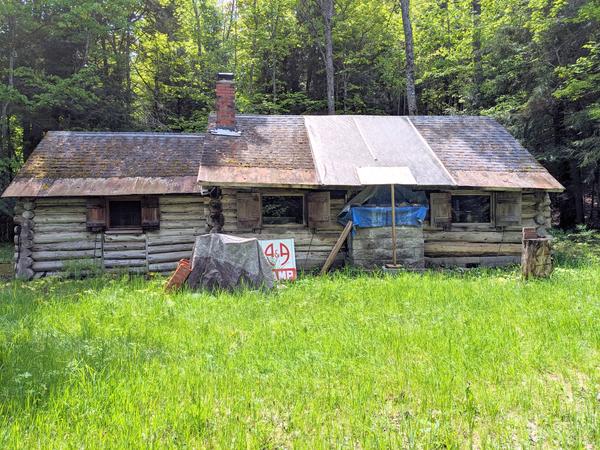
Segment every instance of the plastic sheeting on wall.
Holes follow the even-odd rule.
[[[355,227],[363,228],[376,227],[387,227],[392,225],[392,207],[358,206],[352,206],[347,212],[344,217],[339,217],[338,221],[345,225],[351,219]],[[396,207],[396,226],[407,226],[420,227],[422,224],[427,214],[428,206],[404,206],[400,207]]]
[[[371,227],[382,227],[391,226],[392,222],[391,215],[391,191],[389,186],[372,186],[364,189],[346,204],[338,216],[338,222],[345,225],[349,220],[353,221],[354,227],[364,228]],[[409,226],[420,227],[425,219],[428,210],[426,194],[422,191],[416,191],[404,186],[395,186],[396,212],[396,226]]]

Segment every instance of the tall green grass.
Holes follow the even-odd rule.
[[[110,447],[271,448],[508,447],[597,447],[600,443],[600,265],[558,268],[549,280],[522,281],[514,270],[411,274],[395,276],[337,274],[326,278],[307,278],[270,293],[245,291],[231,294],[192,293],[164,294],[161,289],[163,279],[100,278],[81,281],[42,280],[31,283],[6,283],[0,292],[0,448],[91,448]]]

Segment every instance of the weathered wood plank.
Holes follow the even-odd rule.
[[[205,209],[205,205],[201,203],[192,203],[190,204],[184,204],[164,205],[160,205],[160,210],[161,214],[174,214],[183,213],[199,215],[204,215]]]
[[[320,272],[321,276],[322,275],[326,274],[335,260],[352,229],[353,225],[352,219],[346,225],[343,230],[327,258]],[[390,204],[395,204],[395,201]],[[394,223],[396,221],[391,221]]]
[[[165,262],[179,261],[181,259],[187,258],[191,258],[192,254],[191,248],[190,250],[165,253],[151,254],[148,255],[148,263],[153,264]]]
[[[73,198],[59,198],[53,197],[55,198],[36,198],[36,207],[50,207],[55,206],[62,207],[67,205],[78,206],[86,206],[86,199],[81,197]]]
[[[31,254],[34,261],[54,261],[59,260],[80,259],[97,257],[101,257],[101,250],[87,249],[88,250],[81,249],[79,250],[65,250],[35,251]]]
[[[33,248],[33,252],[59,251],[80,250],[87,250],[96,249],[101,252],[102,248],[102,242],[98,241],[86,241],[73,241],[61,242],[42,244],[34,244]]]
[[[104,265],[106,268],[125,267],[146,267],[146,259],[108,259],[104,258]]]
[[[499,242],[520,243],[521,239],[521,232],[517,231],[509,231],[505,232],[497,231],[490,231],[486,232],[482,231],[456,231],[452,232],[436,231],[426,231],[424,234],[425,241],[428,242],[438,241],[445,242],[479,242],[484,243],[488,242],[495,243]]]
[[[491,256],[469,257],[425,257],[426,267],[465,267],[469,266],[476,267],[492,267],[509,265],[514,264],[518,264],[520,261],[520,256],[513,255],[515,256]]]
[[[40,216],[43,215],[71,214],[81,214],[85,215],[87,210],[85,204],[80,205],[76,205],[46,206],[39,206],[35,208],[35,214]]]
[[[145,234],[142,233],[138,234],[118,234],[104,233],[104,241],[107,242],[145,242],[146,238]]]
[[[505,243],[481,243],[459,242],[448,242],[444,243],[436,242],[425,242],[425,256],[473,256],[496,255],[521,255],[521,244]]]
[[[194,228],[189,229],[162,229],[155,231],[147,232],[146,235],[148,240],[160,239],[165,238],[185,237],[194,236]],[[205,234],[205,230],[206,229],[202,228],[202,233],[200,234]]]
[[[191,233],[197,234],[201,232],[201,230],[205,230],[205,225],[204,221],[198,220],[191,221],[186,222],[169,222],[161,221],[160,228],[161,226],[161,230],[187,230]]]
[[[36,215],[33,219],[35,224],[53,224],[76,223],[81,223],[86,221],[86,217],[85,214],[70,214],[52,215]]]
[[[104,260],[116,260],[129,259],[133,260],[140,259],[146,259],[146,252],[145,248],[142,250],[138,249],[130,250],[121,250],[117,251],[113,250],[109,251],[104,250]]]
[[[195,243],[191,242],[189,243],[170,244],[162,245],[148,245],[148,254],[156,254],[176,252],[183,251],[191,252]]]
[[[145,250],[147,244],[143,241],[135,241],[133,242],[129,241],[124,242],[104,242],[104,252],[127,250]]]
[[[96,234],[92,233],[82,232],[61,232],[41,233],[35,232],[33,242],[38,244],[47,243],[60,242],[83,241],[92,241],[96,240]]]
[[[171,245],[186,245],[193,246],[196,238],[195,236],[186,235],[180,235],[176,236],[170,236],[156,237],[148,238],[148,248],[150,248]]]
[[[69,232],[86,232],[86,224],[83,222],[79,223],[75,223],[53,224],[35,224],[35,233],[49,233],[62,232],[60,233]]]
[[[150,264],[149,263],[148,268],[150,272],[172,272],[177,267],[178,263],[178,261],[173,261],[175,262],[167,262],[154,264]]]
[[[190,195],[188,196],[161,196],[159,199],[159,204],[162,205],[189,204],[204,204],[204,197],[197,195]]]

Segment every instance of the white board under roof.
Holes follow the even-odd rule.
[[[408,167],[359,167],[356,170],[360,184],[364,186],[377,185],[389,185],[393,184],[400,185],[416,185],[417,183],[411,171]]]

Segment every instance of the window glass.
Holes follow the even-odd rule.
[[[452,207],[452,223],[491,223],[491,196],[487,195],[454,195],[451,197]]]
[[[303,196],[268,196],[264,195],[262,198],[262,222],[266,225],[293,224],[304,224],[304,200]]]
[[[120,228],[141,227],[141,201],[109,201],[109,227],[116,228]]]

